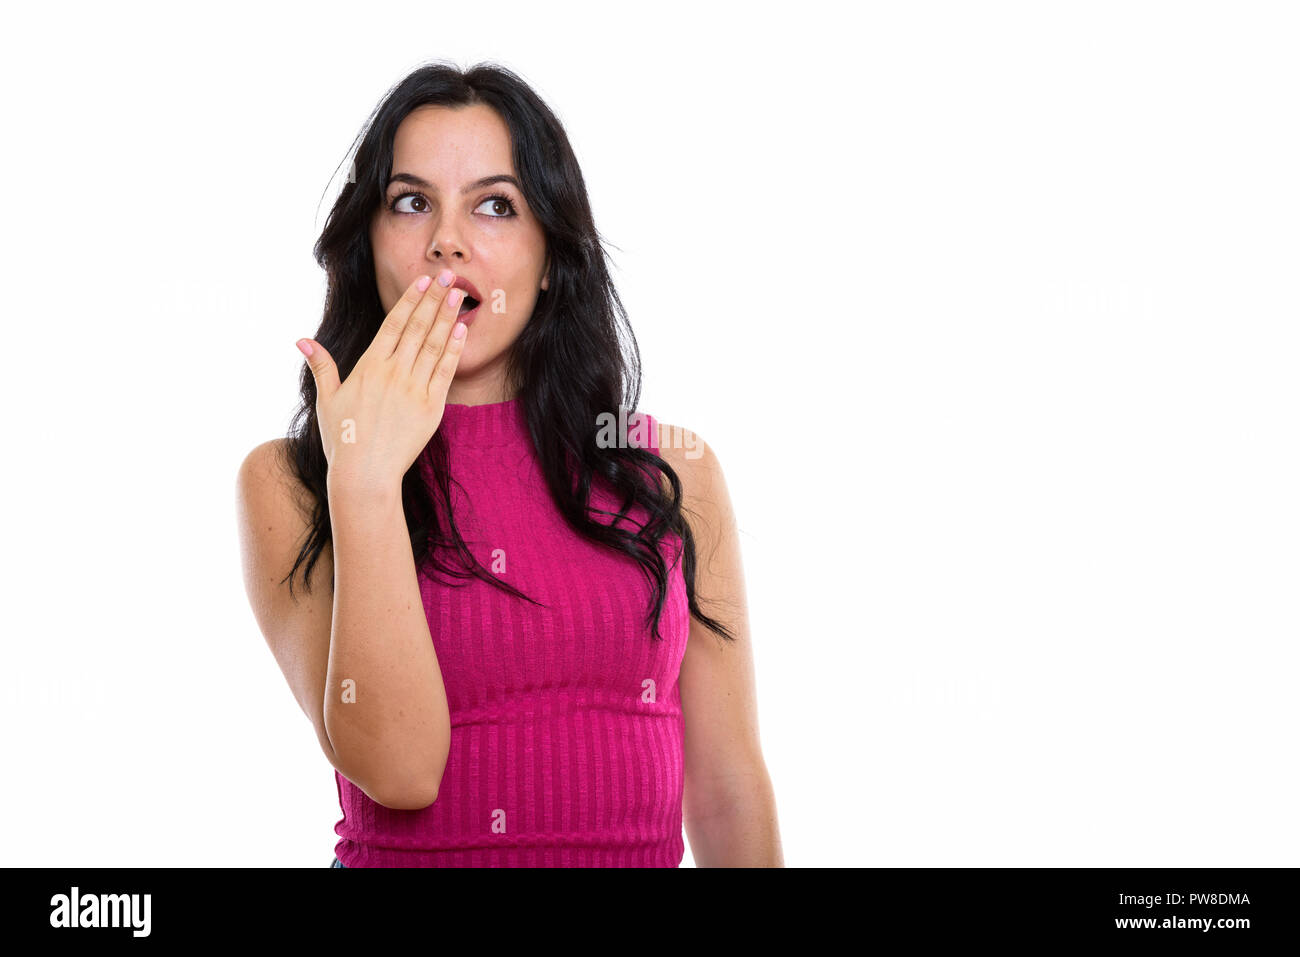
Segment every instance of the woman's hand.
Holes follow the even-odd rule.
[[[312,339],[299,340],[299,348],[307,357],[317,388],[316,411],[330,482],[343,482],[353,489],[376,492],[400,491],[402,478],[431,439],[443,417],[448,390],[464,346],[467,327],[455,319],[465,292],[449,288],[456,276],[449,270],[441,271],[447,287],[425,275],[413,283],[387,315],[376,336],[341,386],[337,366],[327,351]]]

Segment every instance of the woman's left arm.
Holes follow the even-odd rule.
[[[724,624],[737,640],[727,641],[691,617],[689,636],[679,676],[685,730],[683,819],[696,865],[702,867],[784,867],[774,793],[760,747],[753,659],[737,526],[721,467],[711,448],[693,432],[659,422],[660,453],[681,479],[685,517],[690,524],[696,547],[696,597],[702,612]]]

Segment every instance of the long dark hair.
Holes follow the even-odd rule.
[[[466,71],[444,64],[422,66],[397,83],[380,102],[359,137],[351,172],[312,251],[327,273],[328,287],[321,325],[312,338],[326,347],[344,380],[375,336],[386,315],[378,294],[368,223],[383,199],[392,168],[394,135],[403,118],[419,105],[488,105],[502,117],[511,134],[514,165],[529,206],[544,230],[550,262],[550,282],[507,357],[507,381],[519,400],[550,494],[570,527],[587,538],[633,557],[655,588],[655,599],[645,619],[656,641],[670,573],[658,543],[670,532],[681,538],[680,558],[691,615],[723,638],[736,640],[724,625],[700,612],[695,593],[695,543],[682,511],[682,486],[671,465],[647,448],[634,447],[624,432],[614,448],[596,440],[599,414],[636,409],[641,387],[639,348],[606,266],[606,255],[594,222],[581,170],[560,121],[524,81],[504,67],[481,63]],[[459,580],[474,576],[532,603],[541,604],[482,568],[464,544],[452,514],[445,435],[437,429],[426,451],[435,481],[425,482],[418,458],[402,479],[402,500],[417,566],[426,563]],[[309,534],[287,579],[305,564],[303,583],[310,590],[310,572],[331,535],[326,483],[327,466],[317,425],[315,379],[304,362],[300,404],[293,416],[287,446],[297,477],[316,496]],[[639,504],[650,518],[637,532],[594,520],[590,513],[616,514],[589,506],[593,481],[603,481],[621,501],[620,518]],[[447,565],[438,555],[439,548],[450,549],[457,563]]]

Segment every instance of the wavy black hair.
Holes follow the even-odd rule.
[[[312,252],[326,272],[328,285],[322,321],[312,338],[327,348],[344,380],[376,335],[386,315],[379,296],[368,225],[385,198],[397,127],[412,110],[428,104],[458,107],[485,103],[503,119],[511,134],[513,164],[527,201],[545,233],[551,279],[508,355],[506,378],[522,409],[550,494],[569,526],[584,537],[633,557],[656,590],[646,623],[656,641],[670,574],[658,543],[670,532],[681,538],[680,558],[691,615],[720,636],[735,641],[732,632],[700,610],[695,593],[696,543],[683,514],[680,478],[662,457],[631,444],[624,433],[612,448],[597,440],[600,414],[636,409],[641,387],[640,352],[606,265],[606,254],[594,222],[581,170],[560,121],[524,81],[505,67],[483,62],[467,70],[437,62],[419,67],[392,87],[372,113],[354,144],[351,170]],[[484,569],[467,549],[452,515],[445,435],[436,429],[427,448],[402,478],[402,500],[416,562],[458,579],[476,577],[532,603],[541,604]],[[316,384],[306,362],[300,380],[301,401],[291,420],[286,452],[299,479],[315,496],[307,539],[287,577],[292,595],[294,573],[302,566],[304,586],[331,533],[326,484],[327,468],[316,415]],[[590,506],[593,482],[602,482],[623,502],[610,525],[591,517],[616,513]],[[649,520],[635,533],[620,526],[634,504],[645,508]],[[435,481],[427,482],[418,467],[426,453]],[[443,562],[438,550],[450,550],[454,563]]]

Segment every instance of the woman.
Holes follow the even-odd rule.
[[[353,170],[313,251],[329,277],[324,317],[315,337],[298,343],[308,360],[291,435],[257,446],[242,463],[238,484],[245,579],[258,624],[334,770],[341,811],[333,866],[679,866],[684,821],[697,865],[782,865],[774,801],[759,742],[740,552],[725,482],[714,454],[690,433],[632,414],[640,392],[639,354],[608,272],[578,164],[558,119],[525,83],[502,67],[432,65],[417,70],[388,92],[360,138]]]

